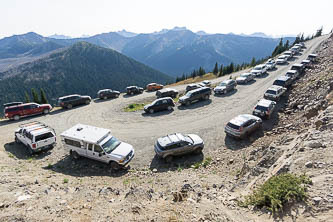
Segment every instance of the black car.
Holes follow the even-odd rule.
[[[186,92],[196,89],[206,86],[202,84],[189,84],[188,86],[187,84],[186,91]]]
[[[143,93],[144,89],[142,87],[134,86],[130,86],[126,88],[126,93],[129,95],[131,95]]]
[[[178,91],[174,89],[170,88],[164,88],[166,89],[158,90],[156,93],[156,97],[159,98],[167,97],[176,98],[178,94]]]
[[[208,100],[211,94],[211,89],[208,87],[203,87],[193,90],[189,91],[183,96],[179,98],[179,102],[183,105],[190,105],[192,102],[202,100]]]
[[[58,104],[63,108],[71,109],[72,107],[84,104],[90,104],[91,100],[91,97],[89,96],[84,96],[76,94],[72,95],[70,95],[62,97],[61,96],[58,100]]]
[[[118,91],[113,90],[109,89],[104,89],[100,90],[97,92],[98,98],[103,99],[114,98],[118,98],[120,94],[120,92]]]
[[[145,106],[144,109],[145,112],[147,113],[151,113],[151,114],[158,111],[168,110],[172,110],[175,105],[175,104],[172,98],[170,97],[164,97],[166,98],[161,98],[156,100],[150,104]]]

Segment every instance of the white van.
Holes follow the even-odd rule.
[[[109,164],[113,169],[117,169],[128,164],[134,156],[134,150],[132,145],[120,141],[111,135],[111,131],[108,129],[100,128],[92,126],[80,124],[78,124],[65,131],[61,134],[61,138],[64,148],[69,150],[71,156],[75,159],[77,159],[81,156],[89,158],[103,162]]]

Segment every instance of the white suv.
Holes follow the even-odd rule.
[[[60,134],[64,148],[68,149],[71,155],[74,159],[78,159],[81,156],[100,161],[106,163],[110,165],[112,169],[119,169],[127,164],[131,161],[134,156],[134,150],[132,145],[119,141],[118,139],[111,135],[111,131],[108,129],[100,128],[92,126],[80,124],[78,124]]]
[[[15,142],[24,144],[28,149],[31,155],[32,154],[36,152],[48,149],[52,149],[56,144],[56,134],[55,132],[52,128],[48,126],[43,123],[36,121],[32,122],[30,122],[25,124],[21,124],[17,130],[15,132]]]
[[[255,75],[256,76],[261,76],[267,72],[267,68],[265,64],[260,64],[262,65],[258,65],[254,67],[251,71],[251,73]]]

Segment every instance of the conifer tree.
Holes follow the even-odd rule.
[[[216,75],[217,75],[219,70],[218,69],[218,64],[216,61],[215,66],[213,70],[213,74]]]
[[[30,98],[29,94],[25,91],[25,103],[29,103],[30,102]]]
[[[219,71],[219,76],[222,76],[223,74],[223,65],[221,64]]]
[[[40,99],[41,97],[40,102],[42,104],[48,104],[48,101],[44,90],[41,88],[40,91]]]
[[[31,91],[33,99],[33,103],[34,102],[39,104],[40,102],[39,103],[39,98],[37,93],[35,89],[33,88],[32,87]]]
[[[255,66],[256,62],[256,61],[255,57],[253,57],[250,64],[251,67]]]

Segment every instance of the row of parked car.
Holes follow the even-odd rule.
[[[135,151],[132,145],[119,140],[111,134],[111,130],[83,124],[78,124],[60,133],[61,141],[62,145],[74,159],[78,159],[81,157],[85,157],[109,164],[112,169],[118,169],[127,165],[133,158],[135,154]],[[16,143],[24,145],[31,154],[45,150],[49,150],[56,146],[56,134],[54,129],[41,122],[35,121],[24,124],[21,124],[14,134]],[[164,159],[168,162],[171,162],[174,156],[184,155],[184,154],[193,152],[198,154],[201,153],[204,147],[204,142],[198,135],[192,134],[187,134],[175,133],[169,135],[163,136],[157,139],[154,148],[156,155]]]
[[[4,108],[5,119],[6,118],[14,120],[19,120],[20,118],[40,114],[47,114],[54,108],[49,104],[26,103],[20,102],[13,102],[9,103],[3,104]],[[58,98],[57,102],[60,107],[70,109],[76,106],[82,105],[86,104],[87,105],[91,103],[92,99],[90,96],[85,95],[73,94],[74,95],[69,95]],[[97,92],[97,97],[104,100],[112,98],[117,98],[120,96],[120,92],[115,90],[109,89],[102,89]],[[141,93],[145,90],[143,88],[136,86],[130,86],[126,88],[127,95],[132,95]],[[151,83],[146,86],[147,91],[154,91],[158,90],[163,89],[163,85],[155,83]],[[160,97],[163,97],[161,93]]]
[[[280,99],[286,92],[293,82],[303,74],[305,69],[310,67],[312,62],[316,60],[317,54],[310,54],[307,60],[303,60],[302,63],[298,64],[297,63],[292,65],[290,70],[289,70],[283,75],[279,77],[274,81],[272,86],[268,88],[264,94],[264,98],[259,100],[255,106],[253,110],[252,114],[245,114],[239,115],[228,122],[225,128],[225,133],[229,136],[239,138],[245,138],[252,133],[261,128],[263,123],[262,119],[270,119],[276,107],[277,103]]]

